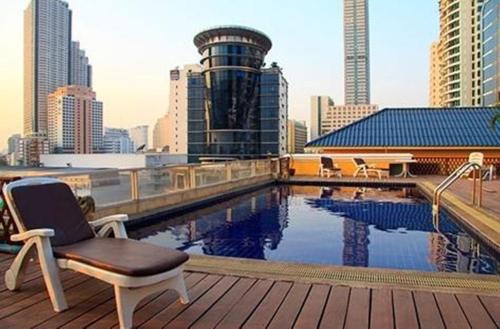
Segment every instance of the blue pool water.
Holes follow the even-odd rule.
[[[427,201],[414,196],[415,191],[410,189],[391,190],[374,188],[295,186],[286,185],[270,187],[176,217],[166,218],[152,225],[136,229],[129,233],[131,237],[196,254],[307,263],[430,271],[467,272],[495,274],[500,272],[500,262],[493,257],[478,243],[461,229],[445,214],[441,215],[438,234],[432,223],[431,208]]]

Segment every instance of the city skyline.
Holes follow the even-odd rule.
[[[295,3],[288,7],[278,4],[259,3],[246,5],[223,1],[208,6],[199,1],[173,2],[147,1],[146,6],[135,3],[121,5],[118,11],[111,1],[100,5],[98,12],[91,1],[69,0],[69,5],[75,16],[73,22],[74,40],[84,40],[85,49],[92,57],[94,90],[98,91],[101,100],[107,104],[104,119],[104,125],[127,128],[144,124],[153,127],[155,120],[167,112],[169,77],[169,71],[176,66],[198,62],[199,58],[192,47],[192,36],[198,31],[208,26],[234,23],[258,28],[272,36],[274,47],[267,57],[268,61],[278,61],[290,83],[290,118],[309,121],[309,96],[316,94],[331,94],[336,102],[342,99],[343,89],[342,1],[318,1],[312,5]],[[406,4],[402,6],[395,0],[380,5],[370,3],[370,20],[372,68],[372,100],[382,106],[425,105],[427,101],[428,59],[428,44],[438,36],[438,6],[435,0],[430,0],[424,4]],[[2,92],[0,107],[5,118],[0,128],[0,149],[4,149],[8,136],[22,131],[22,71],[22,13],[28,1],[0,3],[0,36],[8,46],[5,54],[0,61],[0,88]],[[420,22],[416,10],[430,20]],[[406,22],[409,26],[404,32],[396,27]],[[156,14],[149,17],[148,9],[154,6]],[[298,18],[309,23],[295,26]],[[308,19],[314,15],[329,19]],[[112,25],[113,29],[103,29],[104,24]],[[190,9],[194,6],[200,9],[195,13]],[[124,94],[131,95],[125,99],[119,96]],[[395,18],[388,22],[385,17]],[[407,56],[401,61],[402,53]]]

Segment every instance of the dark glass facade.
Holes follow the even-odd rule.
[[[188,143],[194,147],[187,149],[191,156],[195,154],[199,157],[217,157],[247,159],[262,157],[261,144],[261,122],[259,89],[261,77],[261,69],[264,63],[264,58],[271,46],[271,41],[262,33],[251,29],[233,26],[227,26],[204,31],[195,36],[194,42],[202,57],[201,62],[204,87],[204,114],[205,134],[203,138],[195,134],[188,135],[202,141],[206,144],[197,146],[188,139]]]

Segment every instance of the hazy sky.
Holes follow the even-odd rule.
[[[337,104],[343,104],[343,71],[342,0],[140,0],[67,0],[73,12],[73,39],[79,41],[87,53],[93,66],[93,86],[99,100],[104,101],[104,125],[127,128],[148,123],[151,131],[156,120],[167,111],[168,101],[169,70],[177,66],[198,62],[200,58],[192,41],[197,32],[210,26],[232,24],[245,25],[264,31],[273,40],[273,47],[266,59],[267,64],[275,60],[280,64],[289,83],[289,117],[308,121],[309,115],[309,96],[314,95],[331,95]],[[370,0],[371,93],[373,102],[383,107],[406,106],[423,106],[427,105],[429,45],[438,36],[438,0]],[[29,0],[0,0],[0,150],[5,147],[7,138],[14,133],[22,132],[23,62],[23,11]]]

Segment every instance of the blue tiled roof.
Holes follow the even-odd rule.
[[[497,123],[496,130],[490,128],[490,120],[498,111],[492,108],[387,108],[373,114],[333,132],[324,135],[308,143],[305,147],[397,147],[401,146],[412,147],[500,147],[500,123]]]

